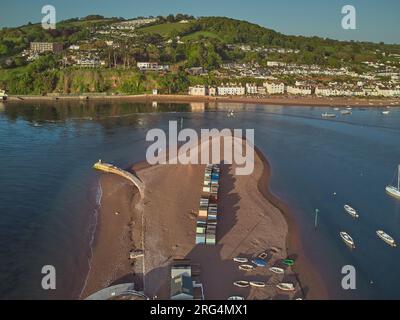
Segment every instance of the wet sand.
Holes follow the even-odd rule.
[[[287,207],[269,192],[268,185],[270,170],[268,162],[260,152],[256,149],[254,172],[248,176],[235,175],[235,165],[222,164],[219,199],[219,209],[216,246],[195,245],[196,219],[202,187],[205,165],[164,165],[148,166],[144,163],[132,167],[145,185],[144,198],[140,200],[133,186],[119,177],[108,175],[102,175],[101,180],[103,195],[99,221],[87,285],[82,298],[110,284],[134,281],[137,289],[142,290],[150,297],[161,299],[169,299],[170,266],[174,259],[188,259],[200,269],[199,281],[203,284],[206,299],[226,299],[232,295],[239,295],[249,299],[293,299],[299,297],[309,299],[323,299],[328,298],[327,292],[316,270],[308,262],[303,253],[297,228]],[[296,259],[295,268],[287,268],[284,276],[275,275],[263,267],[251,272],[240,271],[237,264],[232,259],[237,256],[253,257],[264,251],[268,252],[268,266],[283,266],[280,261],[289,256]],[[251,289],[234,287],[233,282],[239,280],[267,282],[266,288]],[[296,292],[291,294],[282,293],[275,288],[276,284],[283,281],[296,283]],[[129,258],[129,251],[133,248],[143,249],[145,253],[144,260],[139,258],[134,266]],[[269,252],[271,247],[279,248],[277,253]]]

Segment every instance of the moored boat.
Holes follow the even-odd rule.
[[[233,284],[238,287],[243,287],[241,288],[249,287],[250,283],[247,281],[239,280],[241,281],[235,281]]]
[[[326,113],[322,113],[321,116],[324,118],[333,118],[337,116],[333,113],[324,112]]]
[[[270,270],[270,271],[277,274],[284,274],[285,270],[284,272],[284,269],[277,267],[272,267],[268,269]]]
[[[277,288],[283,291],[294,291],[295,289],[294,285],[291,283],[280,283],[276,285]]]
[[[358,218],[359,216],[356,211],[355,209],[348,205],[344,205],[344,208],[346,212],[350,215],[355,218]]]
[[[243,263],[247,263],[248,261],[248,259],[246,258],[240,257],[236,257],[232,259],[236,262]]]
[[[348,115],[352,114],[351,110],[342,110],[339,112],[343,115]]]
[[[390,114],[390,111],[386,110],[381,112],[383,113],[381,114],[386,115]]]
[[[400,165],[399,163],[397,177],[397,187],[390,185],[386,186],[386,192],[391,196],[400,199]]]
[[[350,235],[345,232],[341,231],[343,232],[340,232],[340,235],[342,239],[349,247],[354,248],[355,248],[355,244],[354,241]]]
[[[394,247],[398,246],[397,245],[394,239],[389,235],[382,230],[379,230],[375,232],[378,236],[380,238],[385,242],[391,246]]]

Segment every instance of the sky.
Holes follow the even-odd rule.
[[[342,40],[352,40],[394,43],[400,44],[400,0],[271,0],[146,0],[6,0],[0,0],[1,7],[0,14],[0,27],[12,27],[21,25],[31,22],[40,22],[43,16],[41,10],[44,5],[50,4],[55,7],[58,21],[69,18],[78,17],[83,17],[90,14],[98,14],[110,17],[115,16],[127,18],[132,18],[137,16],[162,15],[184,13],[196,16],[225,16],[255,23],[289,35],[319,36]],[[343,17],[341,10],[344,5],[352,5],[356,8],[357,30],[344,30],[340,24]]]

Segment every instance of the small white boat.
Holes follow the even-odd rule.
[[[230,300],[245,300],[245,298],[240,296],[231,296],[227,299]]]
[[[284,272],[284,269],[276,267],[272,267],[268,269],[270,270],[270,271],[277,274],[284,274],[285,270]]]
[[[266,286],[265,282],[255,281],[251,281],[250,284],[250,286],[255,287],[257,287],[262,288]]]
[[[349,235],[345,232],[340,232],[340,235],[342,239],[346,244],[352,248],[355,248],[355,244],[354,241],[350,235]]]
[[[291,283],[278,283],[280,284],[276,285],[277,288],[283,291],[294,291],[295,289],[294,285]]]
[[[250,283],[247,281],[239,280],[241,281],[235,281],[233,284],[238,287],[243,287],[241,288],[249,287]]]
[[[335,111],[339,111],[339,108],[337,107],[334,108]]]
[[[397,181],[397,187],[390,185],[386,187],[386,192],[391,196],[400,199],[400,165],[398,166]]]
[[[348,106],[345,108],[348,110],[352,110],[352,107]]]
[[[386,115],[390,114],[390,111],[386,110],[381,112],[383,113],[381,114]]]
[[[245,264],[241,265],[239,267],[240,270],[248,271],[250,271],[254,270],[254,266]]]
[[[235,260],[233,261],[240,263],[247,263],[248,261],[248,259],[246,258],[240,257],[236,257],[232,259]]]
[[[356,211],[355,209],[348,205],[344,205],[344,208],[346,212],[350,215],[355,218],[358,218],[359,216]]]
[[[394,239],[389,235],[383,231],[381,230],[376,231],[376,233],[378,236],[380,238],[385,242],[391,246],[394,247],[398,246],[397,245]]]
[[[337,116],[333,113],[324,112],[326,113],[322,113],[321,116],[324,118],[333,118]]]
[[[349,115],[353,113],[349,110],[342,110],[339,112],[343,115]]]

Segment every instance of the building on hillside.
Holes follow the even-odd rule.
[[[216,96],[217,94],[217,88],[215,87],[209,87],[209,96]]]
[[[258,93],[258,89],[257,84],[253,83],[246,83],[245,88],[246,86],[246,93],[250,95],[256,94]]]
[[[77,59],[75,65],[79,67],[94,68],[100,67],[103,63],[101,62],[99,58],[83,58],[81,59]],[[105,62],[104,63],[105,65]]]
[[[258,86],[257,89],[257,93],[260,95],[266,95],[267,93],[266,88],[262,86]]]
[[[31,42],[30,45],[30,50],[36,53],[42,53],[46,52],[59,53],[63,51],[63,44],[59,43],[43,42]]]
[[[267,66],[270,67],[285,67],[287,64],[283,62],[273,61],[267,61]]]
[[[245,87],[244,87],[240,84],[227,84],[225,85],[223,84],[217,88],[218,95],[222,96],[229,95],[245,95]]]
[[[297,95],[311,95],[312,93],[312,88],[309,86],[287,86],[287,92],[288,94]]]
[[[376,90],[378,95],[380,96],[387,97],[392,97],[399,96],[400,94],[400,89],[398,88],[394,88],[382,86],[376,86]]]
[[[208,89],[208,87],[204,85],[195,85],[197,86],[193,86],[189,87],[189,95],[196,96],[207,96],[209,92]]]
[[[268,94],[284,94],[285,92],[285,85],[283,82],[279,83],[270,82],[266,82],[262,85],[265,87]]]
[[[169,69],[169,65],[159,65],[158,62],[137,62],[137,67],[142,71],[168,71]]]

